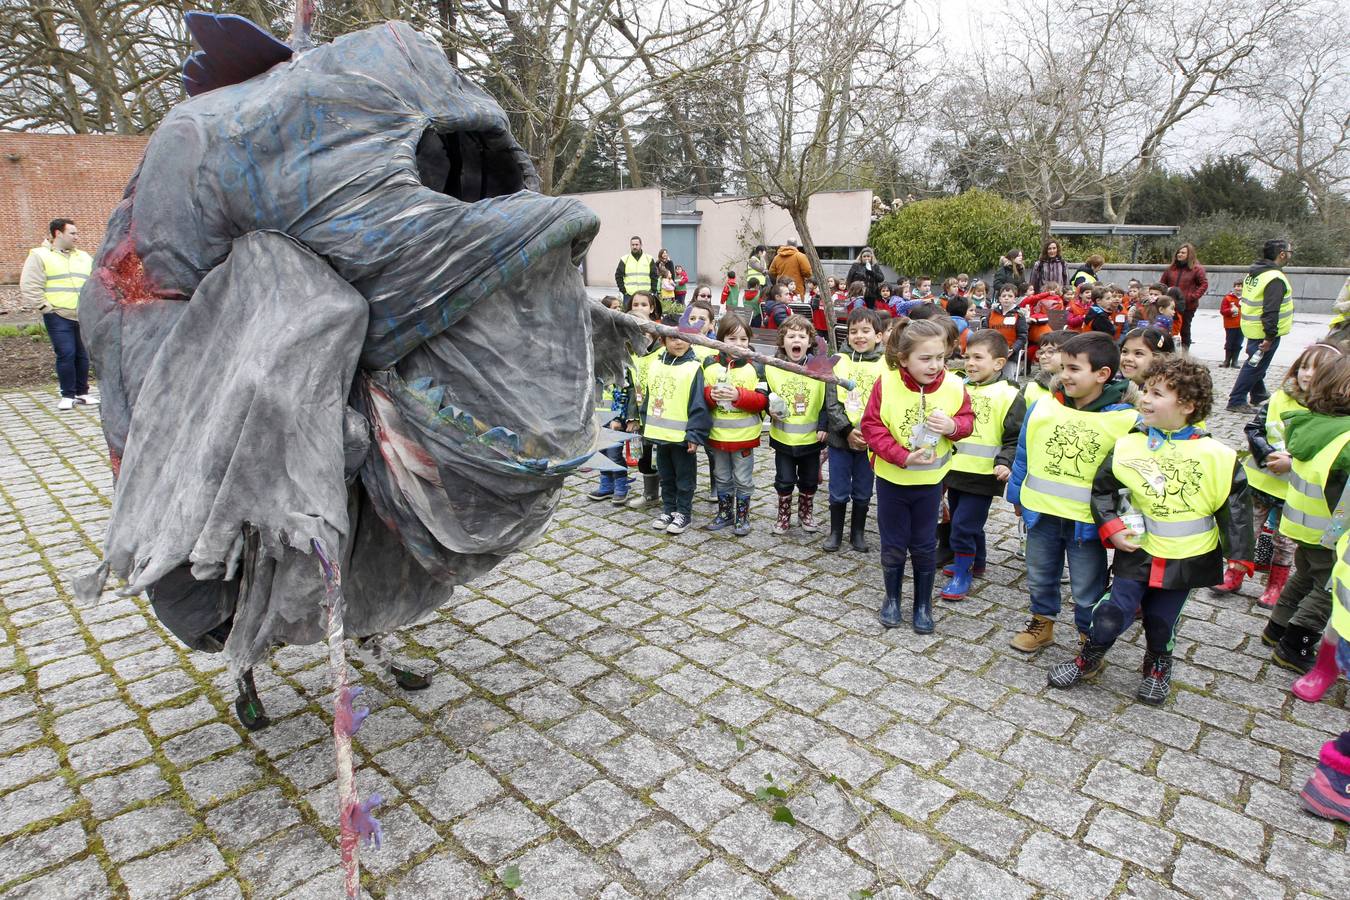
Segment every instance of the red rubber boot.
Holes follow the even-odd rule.
[[[1269,571],[1267,585],[1264,591],[1258,600],[1258,605],[1265,608],[1272,608],[1277,605],[1281,593],[1290,576],[1291,567],[1272,564]]]
[[[1245,577],[1245,570],[1228,568],[1225,571],[1224,581],[1221,584],[1211,587],[1211,591],[1218,593],[1232,593],[1239,590]]]
[[[1339,670],[1335,658],[1338,640],[1334,631],[1328,630],[1321,643],[1313,668],[1294,682],[1292,692],[1298,699],[1310,703],[1318,703],[1339,678]]]

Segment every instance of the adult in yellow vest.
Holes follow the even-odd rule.
[[[89,357],[80,336],[78,317],[79,292],[92,271],[92,257],[75,247],[79,231],[72,219],[58,218],[49,223],[49,240],[30,251],[22,271],[20,282],[21,295],[29,305],[39,308],[54,350],[61,397],[58,405],[61,410],[71,410],[76,404],[97,405],[99,401],[90,394],[88,381]]]
[[[1241,367],[1227,403],[1229,412],[1251,412],[1246,403],[1258,406],[1267,401],[1270,395],[1264,383],[1264,377],[1282,337],[1288,334],[1292,326],[1294,307],[1292,286],[1282,269],[1292,257],[1293,250],[1287,240],[1276,239],[1265,242],[1261,259],[1253,264],[1243,282],[1240,300],[1240,322],[1243,335],[1246,339],[1245,364]]]
[[[616,284],[623,295],[624,308],[628,308],[631,296],[638,291],[649,291],[653,297],[659,297],[659,282],[656,260],[644,252],[642,238],[633,235],[630,239],[630,253],[620,258],[615,274]]]

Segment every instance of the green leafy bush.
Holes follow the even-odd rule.
[[[880,261],[910,275],[928,274],[938,278],[963,272],[977,272],[996,267],[1000,256],[1013,247],[1032,248],[1039,246],[1039,229],[1032,207],[1006,200],[993,193],[975,189],[956,196],[918,201],[904,205],[897,213],[884,217],[873,225],[870,240]]]
[[[47,333],[44,324],[36,323],[24,326],[10,325],[0,326],[0,338],[27,336],[37,340],[46,339]]]

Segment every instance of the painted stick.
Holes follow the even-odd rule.
[[[820,371],[776,357],[765,355],[748,348],[733,345],[676,327],[638,319],[638,327],[645,332],[660,337],[676,337],[694,345],[704,346],[754,362],[778,368],[852,391],[856,385],[853,381],[838,377],[828,370]],[[821,355],[815,359],[825,360]],[[826,359],[825,365],[832,365]]]
[[[315,0],[296,0],[293,18],[293,27],[287,41],[292,48],[298,52],[310,49],[314,46],[312,36],[312,31],[316,15]]]
[[[349,690],[344,632],[345,604],[341,586],[341,574],[335,562],[329,558],[320,542],[316,538],[312,544],[323,574],[326,590],[325,596],[327,644],[335,714],[333,731],[335,743],[341,858],[344,871],[345,894],[348,900],[357,900],[360,895],[358,833],[353,819],[360,812],[354,778],[350,722],[344,723],[340,712],[344,706],[350,707],[351,697]]]

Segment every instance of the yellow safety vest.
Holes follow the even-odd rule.
[[[886,370],[885,358],[882,354],[874,360],[868,361],[855,360],[848,357],[840,357],[834,368],[834,374],[840,378],[853,381],[856,385],[852,391],[847,391],[841,386],[836,388],[839,402],[843,405],[848,421],[857,429],[868,403],[874,386],[877,381]]]
[[[1098,277],[1092,272],[1085,268],[1075,273],[1071,281],[1071,285],[1075,286],[1080,283],[1087,284],[1093,284],[1098,282]]]
[[[995,458],[1002,447],[1003,437],[1003,426],[1009,410],[1019,395],[1017,387],[1006,381],[1001,380],[987,385],[976,385],[966,384],[975,417],[974,430],[971,435],[955,443],[952,469],[956,471],[992,476],[995,466]]]
[[[624,282],[623,289],[624,293],[630,295],[639,291],[652,292],[651,269],[654,259],[644,252],[641,256],[635,259],[631,253],[625,254],[622,260],[624,269]]]
[[[1285,496],[1285,504],[1280,521],[1280,533],[1307,545],[1319,545],[1324,534],[1331,528],[1332,516],[1324,491],[1333,464],[1343,448],[1350,442],[1350,432],[1346,432],[1334,439],[1310,460],[1293,459]]]
[[[1277,336],[1283,337],[1291,331],[1294,309],[1292,286],[1284,272],[1278,269],[1268,269],[1258,275],[1244,278],[1240,298],[1240,317],[1242,334],[1247,338],[1264,339],[1274,337],[1265,333],[1261,323],[1265,288],[1273,280],[1279,279],[1283,284],[1285,292],[1279,312]]]
[[[641,392],[645,391],[647,375],[651,365],[658,357],[662,351],[662,346],[658,343],[651,350],[644,354],[630,352],[630,367],[632,384],[635,389]]]
[[[647,416],[643,428],[644,438],[671,443],[685,443],[688,423],[688,411],[694,383],[700,368],[696,362],[670,364],[662,360],[651,364],[647,376],[646,408]]]
[[[716,355],[718,351],[712,348],[700,345],[691,345],[691,348],[701,364],[708,359]]]
[[[1034,404],[1040,400],[1051,396],[1052,392],[1035,381],[1029,381],[1024,388],[1023,394],[1028,410]]]
[[[1307,411],[1304,407],[1295,400],[1285,390],[1277,390],[1268,403],[1265,426],[1267,440],[1275,450],[1285,450],[1285,427],[1282,416],[1293,411]],[[1248,482],[1252,487],[1278,499],[1285,497],[1289,474],[1279,475],[1263,467],[1258,467],[1252,459],[1248,458],[1244,463],[1244,469]]]
[[[1092,483],[1097,470],[1119,438],[1130,432],[1139,415],[1132,409],[1103,412],[1087,412],[1070,408],[1052,397],[1034,405],[1026,425],[1027,473],[1021,489],[1021,506],[1036,512],[1085,523],[1093,523],[1090,505]]]
[[[910,389],[899,372],[888,368],[879,381],[883,395],[880,407],[880,417],[898,443],[912,451],[919,449],[911,445],[912,429],[933,412],[940,410],[954,416],[964,404],[966,392],[964,385],[953,375],[945,374],[941,385],[933,393],[921,394]],[[940,482],[951,466],[953,443],[945,436],[941,436],[933,449],[935,458],[932,462],[901,467],[883,459],[874,453],[869,454],[876,475],[896,484],[928,485]]]
[[[758,440],[762,431],[762,415],[737,408],[725,410],[720,404],[714,403],[712,407],[712,426],[709,440],[734,443]],[[721,384],[724,375],[731,386],[754,391],[760,384],[754,365],[749,364],[728,368],[719,361],[715,361],[705,366],[705,381],[710,386]]]
[[[787,446],[803,446],[817,443],[819,415],[824,399],[825,386],[823,382],[773,367],[766,367],[765,374],[769,389],[783,399],[787,406],[787,416],[780,422],[771,418],[770,437]]]
[[[92,268],[92,257],[82,250],[74,249],[68,254],[46,247],[38,247],[29,252],[38,255],[42,262],[45,275],[44,302],[52,308],[72,310],[77,308],[80,290],[91,274]]]
[[[1155,558],[1174,560],[1200,556],[1213,550],[1219,543],[1219,532],[1214,513],[1226,504],[1230,495],[1236,452],[1211,437],[1165,442],[1156,450],[1149,450],[1147,434],[1133,432],[1117,440],[1112,461],[1112,473],[1129,492],[1130,502],[1144,518],[1144,533],[1138,541],[1141,548]]]
[[[1350,640],[1350,530],[1340,537],[1335,549],[1336,558],[1331,575],[1333,605],[1330,623],[1332,627],[1341,638]]]

